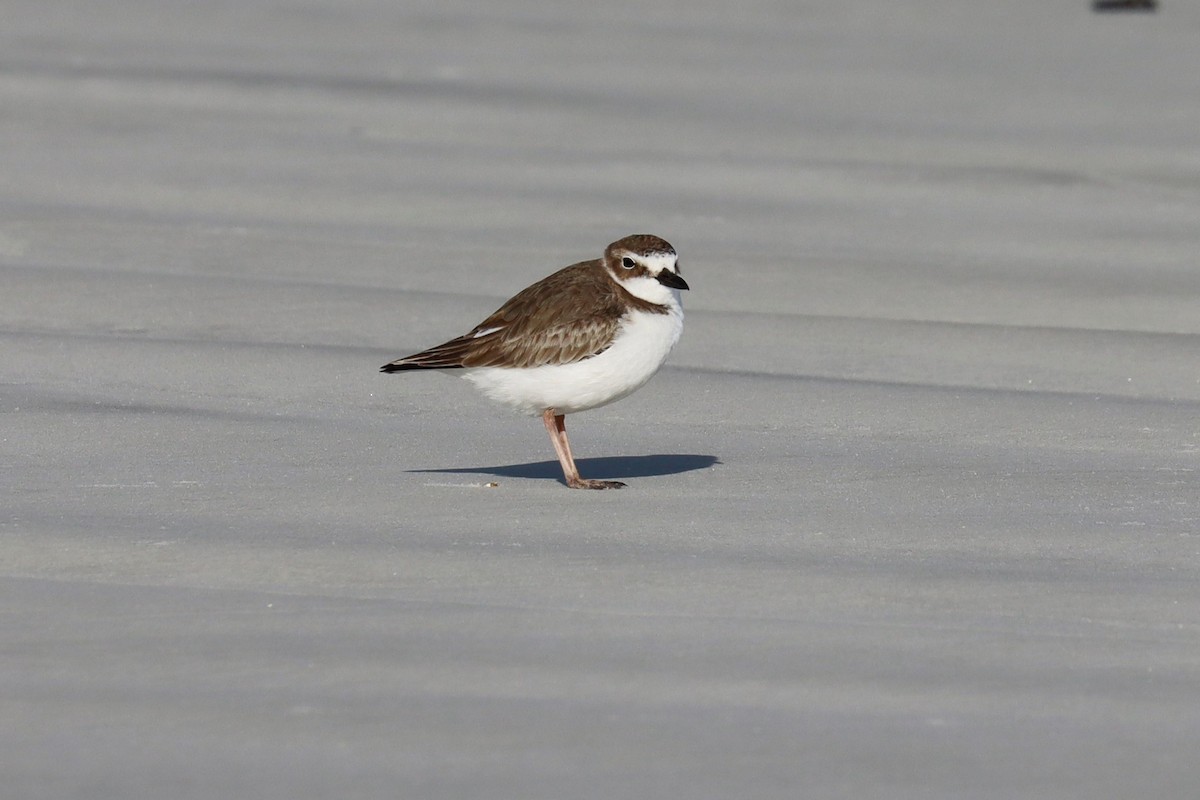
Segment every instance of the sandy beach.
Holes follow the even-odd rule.
[[[1089,3],[993,3],[601,3],[582,8],[536,3],[31,2],[9,1],[0,36],[0,777],[14,799],[626,798],[1089,799],[1200,797],[1200,45],[1200,8],[1166,0],[1156,13],[1094,14]],[[568,491],[541,423],[491,405],[466,382],[438,374],[379,375],[380,364],[467,331],[519,288],[639,231],[670,240],[689,283],[683,339],[660,373],[633,397],[567,420],[583,474],[630,484],[611,492]]]

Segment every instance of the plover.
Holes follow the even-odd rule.
[[[565,415],[604,406],[628,395],[650,380],[681,336],[683,319],[680,291],[690,288],[680,274],[675,248],[658,236],[639,234],[620,239],[606,247],[603,257],[566,267],[521,291],[468,333],[437,346],[381,366],[384,373],[426,369],[459,371],[489,398],[529,415],[541,415],[570,488],[594,489],[618,488],[626,485],[618,481],[591,480],[580,477],[566,436]]]

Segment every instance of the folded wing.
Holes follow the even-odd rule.
[[[584,262],[564,269],[523,290],[468,333],[439,345],[384,365],[380,370],[388,373],[407,370],[494,367],[524,368],[572,363],[594,356],[608,348],[619,329],[624,311],[618,287],[596,262]]]

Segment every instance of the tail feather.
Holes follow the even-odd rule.
[[[432,365],[407,362],[402,360],[384,365],[380,368],[380,372],[385,373],[392,373],[413,370],[438,369],[454,368],[452,367],[441,367]]]
[[[410,370],[439,369],[456,369],[465,367],[463,361],[464,349],[466,342],[464,338],[459,338],[442,344],[424,351],[398,359],[382,366],[379,371],[386,373],[391,373]]]

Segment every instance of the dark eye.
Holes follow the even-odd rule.
[[[621,262],[623,267],[626,269],[632,269],[636,266],[636,262],[632,259],[628,257],[624,257]]]

